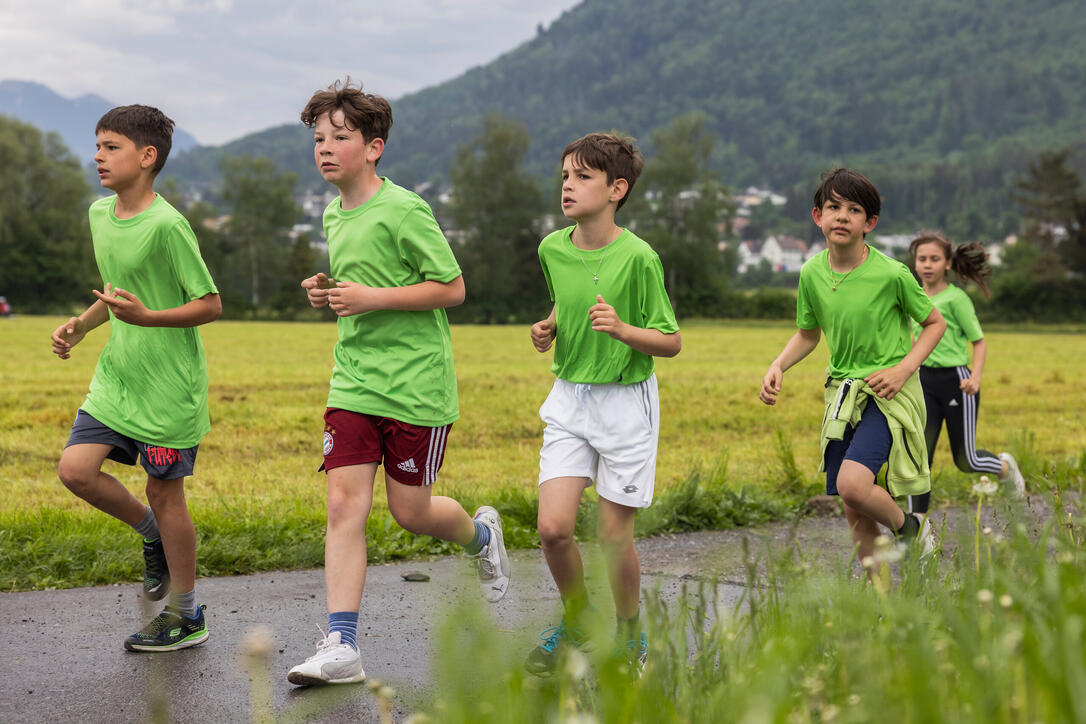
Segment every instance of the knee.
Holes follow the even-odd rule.
[[[599,544],[606,550],[611,552],[620,550],[633,543],[633,538],[632,531],[623,526],[613,526],[601,525],[597,530],[597,536]]]
[[[854,508],[866,498],[864,488],[869,488],[871,484],[865,485],[860,485],[859,482],[846,475],[839,475],[837,482],[837,489],[839,496],[844,504],[849,507]]]
[[[346,491],[329,487],[327,503],[327,523],[329,528],[336,528],[348,525],[355,525],[360,516],[364,518],[368,511],[364,507],[363,502],[356,496],[349,495]]]
[[[73,493],[80,497],[86,497],[91,491],[99,471],[90,469],[71,462],[62,457],[57,470],[58,476],[62,483]]]
[[[422,522],[425,516],[424,512],[410,506],[402,505],[394,505],[390,504],[389,509],[394,519],[401,528],[414,534],[420,534],[424,532],[422,529]]]
[[[180,481],[171,481],[149,480],[145,487],[145,491],[148,503],[153,510],[159,510],[183,499],[183,489]]]
[[[540,516],[537,521],[537,526],[542,546],[546,548],[554,548],[572,544],[574,540],[574,525],[561,521]]]

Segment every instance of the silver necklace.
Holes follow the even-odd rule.
[[[594,285],[598,286],[599,277],[598,275],[610,244],[604,248],[604,250],[597,267],[596,271],[594,272],[589,268],[583,257],[578,249],[578,256],[586,270],[591,274],[592,274]]]

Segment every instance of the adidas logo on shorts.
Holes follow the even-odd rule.
[[[417,473],[418,469],[413,458],[409,458],[409,459],[398,464],[397,463],[397,468],[405,472],[412,473]]]

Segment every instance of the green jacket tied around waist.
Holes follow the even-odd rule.
[[[924,430],[926,422],[926,408],[918,375],[913,374],[892,399],[880,398],[863,379],[829,379],[825,391],[825,409],[821,433],[822,460],[818,472],[825,472],[825,451],[829,440],[842,440],[848,426],[857,426],[868,401],[873,400],[887,419],[892,439],[886,476],[888,491],[894,496],[915,495],[930,492],[930,470],[927,458]]]

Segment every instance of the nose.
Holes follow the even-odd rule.
[[[93,158],[93,159],[96,164],[100,164],[103,160],[102,153],[102,149],[98,148]]]

